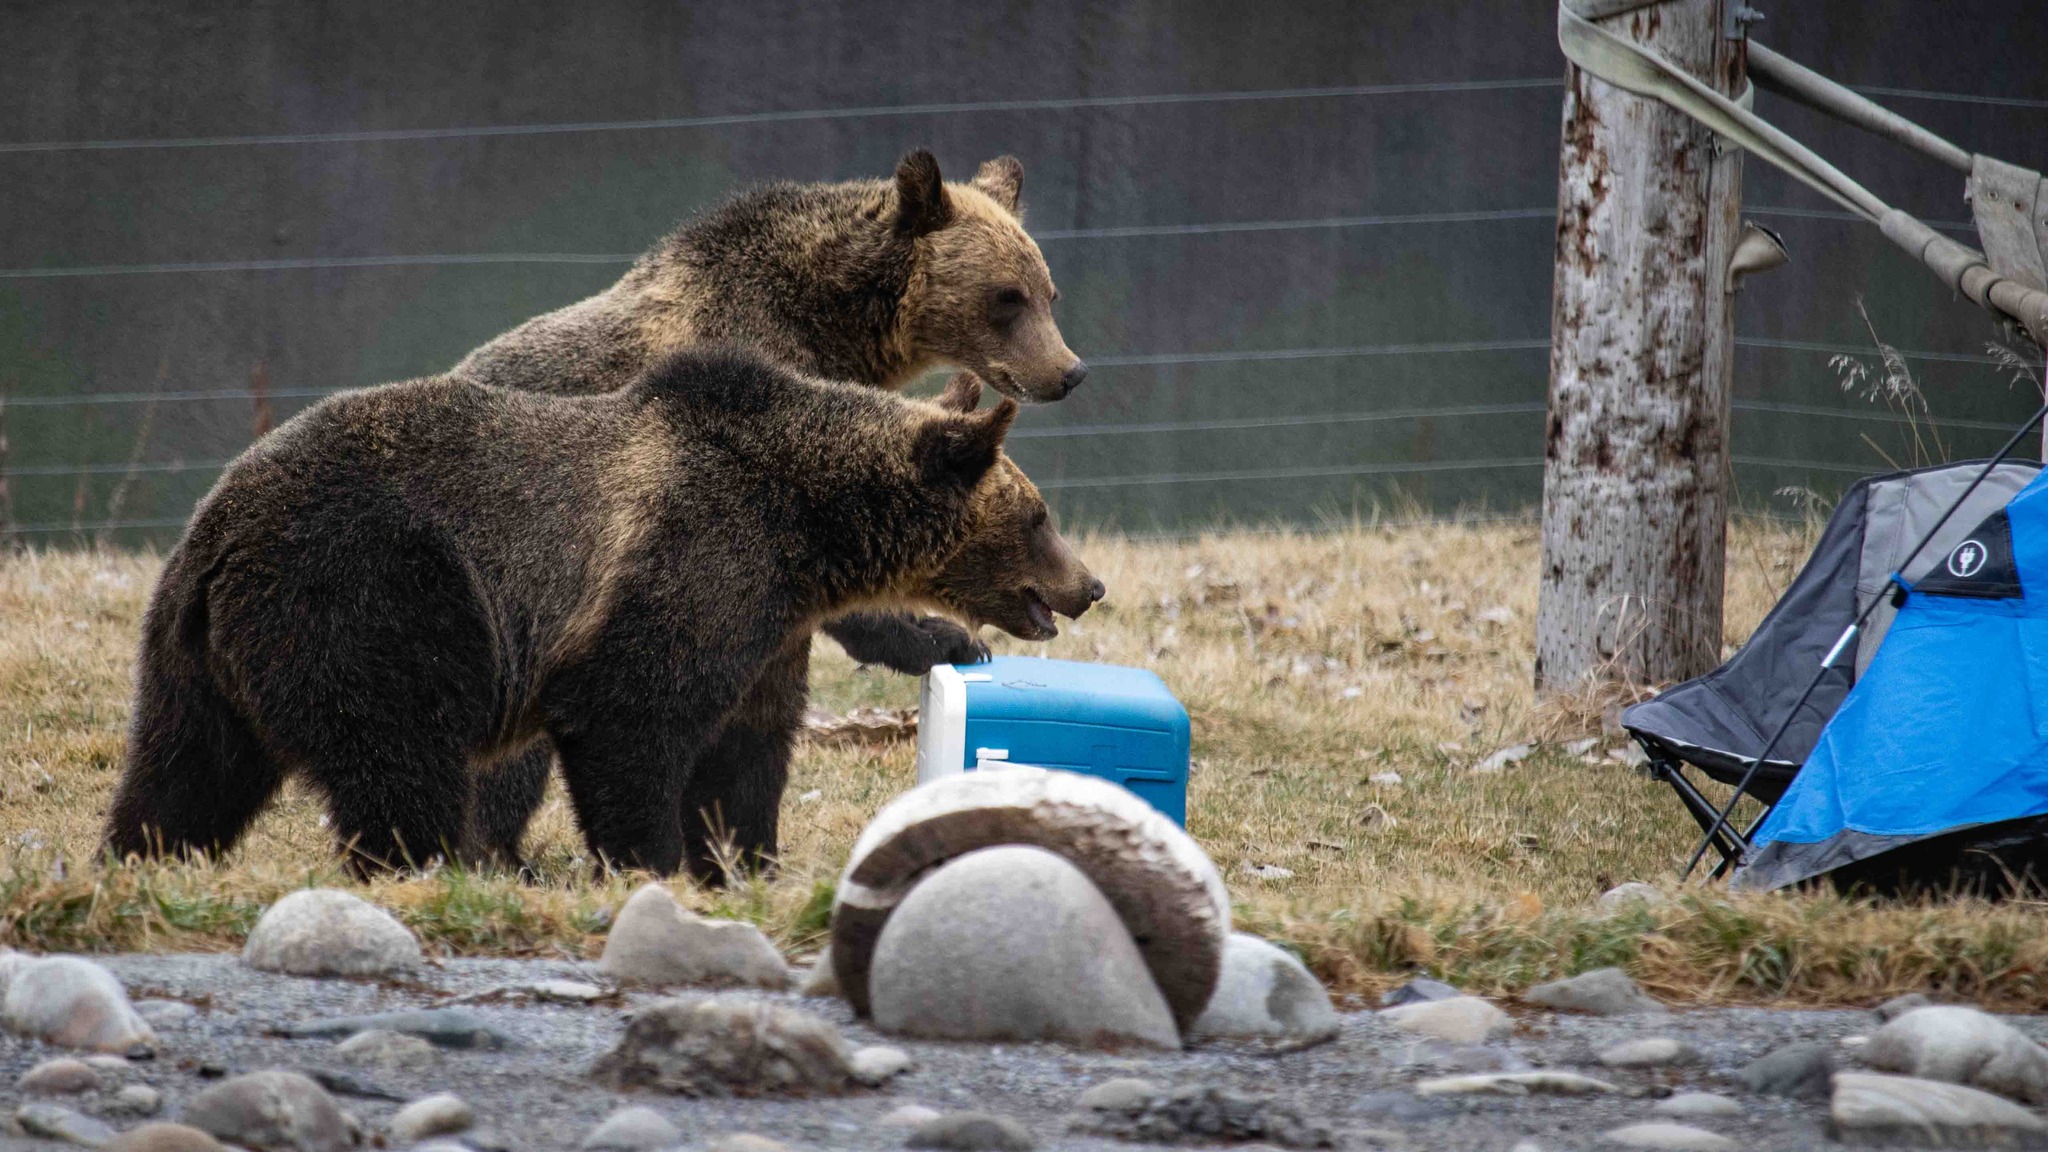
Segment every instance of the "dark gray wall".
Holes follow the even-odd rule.
[[[0,351],[12,524],[46,542],[114,515],[163,540],[253,430],[256,386],[280,420],[324,391],[436,371],[514,322],[597,291],[673,222],[742,181],[883,175],[905,149],[931,146],[954,176],[1003,151],[1025,160],[1029,217],[1063,290],[1062,326],[1096,371],[1081,394],[1024,420],[1014,453],[1069,512],[1143,531],[1233,518],[1311,520],[1398,490],[1431,507],[1525,508],[1538,497],[1561,62],[1548,3],[1465,0],[1436,3],[933,3],[241,3],[101,1],[9,6],[0,48]],[[1739,481],[1754,500],[1788,484],[1828,489],[1884,463],[1865,435],[1896,454],[1901,432],[1880,407],[1842,394],[1829,355],[1869,345],[1853,301],[1861,293],[1883,338],[1909,351],[1956,456],[1986,450],[2031,404],[1982,361],[1993,327],[1864,228],[1752,161],[1747,210],[1785,235],[1795,261],[1743,293],[1736,368]],[[1977,150],[2038,164],[2048,138],[2048,27],[2032,2],[1768,1],[1758,37]],[[1757,105],[1883,195],[1936,221],[1967,219],[1956,174],[1762,96]]]

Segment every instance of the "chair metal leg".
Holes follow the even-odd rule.
[[[1712,845],[1723,859],[1715,874],[1722,874],[1739,861],[1747,846],[1746,838],[1721,819],[1718,808],[1704,796],[1684,773],[1682,764],[1655,749],[1646,747],[1649,758],[1649,771],[1651,776],[1671,786],[1681,802],[1704,832],[1713,831]]]

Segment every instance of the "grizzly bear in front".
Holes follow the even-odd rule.
[[[229,850],[291,771],[325,794],[333,830],[358,869],[403,865],[472,847],[468,814],[478,767],[544,735],[558,752],[576,815],[593,854],[612,865],[664,872],[710,865],[710,844],[685,813],[762,810],[745,793],[769,782],[699,760],[762,669],[808,637],[820,619],[860,606],[933,608],[1029,637],[1044,637],[1052,609],[1076,616],[1102,592],[1049,525],[1036,490],[999,451],[1016,405],[971,412],[972,387],[935,406],[797,376],[740,352],[678,355],[624,391],[579,399],[514,392],[441,377],[344,394],[310,409],[245,453],[201,505],[161,575],[145,620],[127,768],[110,815],[106,843],[115,854]]]

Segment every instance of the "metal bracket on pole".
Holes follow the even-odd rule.
[[[1749,27],[1753,24],[1764,21],[1766,17],[1763,12],[1739,0],[1729,0],[1724,15],[1722,38],[1729,40],[1742,40],[1747,38]]]

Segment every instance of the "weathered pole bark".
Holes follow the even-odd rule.
[[[1723,273],[1739,233],[1741,154],[1681,113],[1571,69],[1567,77],[1561,151],[1536,669],[1538,687],[1567,690],[1595,676],[1659,682],[1697,676],[1720,662],[1725,538],[1729,486],[1728,436],[1733,297],[1724,292]],[[1740,43],[1721,37],[1723,0],[1669,0],[1603,21],[1606,28],[1652,48],[1730,94],[1742,85]]]

